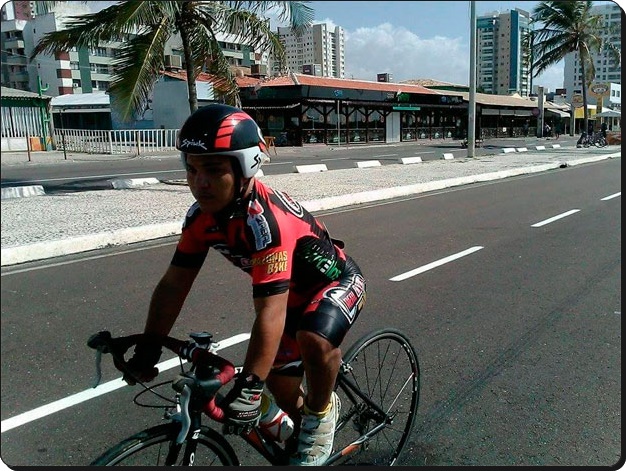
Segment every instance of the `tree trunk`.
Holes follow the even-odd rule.
[[[188,97],[190,115],[198,109],[198,104],[196,84],[195,64],[193,62],[191,48],[189,39],[189,35],[185,26],[186,21],[185,14],[185,9],[186,5],[183,5],[180,22],[178,29],[180,33],[185,61],[185,67],[187,79]]]

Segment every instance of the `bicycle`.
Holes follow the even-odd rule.
[[[213,428],[202,424],[202,414],[206,415],[218,423],[223,420],[223,412],[219,407],[219,390],[233,378],[237,369],[231,362],[215,353],[219,344],[213,341],[210,332],[190,333],[191,342],[168,337],[164,339],[163,346],[177,354],[180,361],[180,371],[173,380],[164,381],[151,387],[143,385],[145,389],[134,396],[133,403],[143,407],[156,407],[165,409],[163,417],[170,422],[148,428],[116,444],[93,461],[91,465],[128,465],[239,466],[240,462],[236,452],[225,436]],[[387,328],[373,331],[363,336],[350,347],[343,357],[335,388],[342,404],[340,416],[336,427],[333,453],[325,464],[396,465],[412,430],[419,402],[420,386],[420,373],[417,353],[406,336],[398,330]],[[124,353],[141,338],[141,334],[115,338],[106,330],[89,337],[88,346],[96,350],[96,386],[99,382],[101,353],[111,353],[115,361],[124,361]],[[288,463],[288,453],[283,445],[273,440],[258,424],[238,435],[272,465],[284,465]],[[164,404],[145,404],[138,399],[149,391],[167,402]],[[174,389],[174,399],[167,398],[156,390],[168,384]]]

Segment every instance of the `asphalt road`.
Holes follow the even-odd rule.
[[[31,185],[42,185],[47,194],[97,190],[111,188],[110,180],[121,178],[155,178],[159,180],[178,180],[186,178],[179,159],[175,152],[167,155],[120,158],[111,159],[85,154],[81,159],[51,164],[31,164],[3,166],[1,184],[3,188],[7,187]],[[271,161],[263,166],[263,172],[267,175],[293,173],[295,165],[325,164],[329,170],[354,168],[357,161],[378,160],[382,165],[397,164],[400,158],[420,156],[425,161],[442,159],[444,153],[449,153],[458,158],[467,157],[467,150],[460,147],[458,139],[442,143],[402,143],[396,146],[385,145],[360,147],[356,146],[345,147],[319,146],[308,147],[300,152],[298,148],[278,148],[276,156],[270,151]],[[502,148],[542,145],[556,143],[566,146],[576,142],[576,137],[562,136],[558,141],[534,138],[522,139],[495,139],[486,141],[485,146],[474,149],[476,156],[502,153]]]
[[[349,253],[360,263],[368,282],[368,304],[345,342],[346,347],[368,330],[386,326],[398,327],[409,335],[419,354],[422,371],[422,393],[416,424],[403,465],[510,465],[613,466],[621,453],[621,158],[593,164],[479,184],[387,202],[329,212],[322,217],[333,236],[345,239]],[[135,407],[131,400],[137,388],[126,387],[46,415],[55,401],[89,390],[95,362],[85,343],[90,334],[105,328],[121,336],[141,329],[151,291],[172,255],[174,240],[161,241],[58,259],[2,271],[1,385],[2,459],[10,465],[85,465],[107,447],[145,426],[160,422],[160,412]],[[193,330],[212,330],[218,340],[247,332],[251,323],[251,291],[246,276],[212,253],[172,334],[182,336]],[[473,248],[472,253],[398,282],[389,279]],[[221,351],[236,362],[243,360],[245,342]],[[110,364],[103,368],[103,383],[120,377]],[[243,464],[261,464],[258,458],[241,449]],[[44,416],[34,419],[25,414],[43,406]],[[160,375],[167,379],[174,369]],[[238,451],[243,442],[234,439]]]

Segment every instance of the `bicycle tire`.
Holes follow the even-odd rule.
[[[419,403],[420,387],[420,371],[417,353],[407,337],[399,330],[386,328],[374,331],[363,336],[352,345],[343,357],[343,361],[348,367],[348,371],[340,373],[353,381],[359,389],[383,410],[393,417],[393,421],[369,439],[367,443],[336,464],[388,466],[397,464],[413,428]],[[373,428],[376,424],[373,410],[361,399],[351,400],[339,380],[336,389],[342,402],[342,407],[335,434],[334,450],[339,451]]]
[[[111,448],[93,461],[90,466],[156,466],[163,465],[170,443],[178,434],[180,427],[173,423],[167,423],[150,428],[136,434],[124,440]],[[198,439],[198,445],[193,462],[193,466],[239,466],[239,461],[231,445],[224,437],[214,430],[202,425]],[[184,447],[180,454],[183,455]]]

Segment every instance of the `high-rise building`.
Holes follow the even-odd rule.
[[[505,95],[517,93],[521,96],[529,95],[530,73],[529,64],[525,62],[524,38],[529,34],[530,14],[526,11],[517,8],[508,12],[503,13],[499,12],[488,13],[477,18],[477,32],[476,36],[477,54],[477,85],[486,93]]]
[[[91,12],[88,5],[78,2],[58,2],[50,12],[43,9],[41,2],[22,2],[13,2],[10,9],[3,8],[2,32],[0,36],[2,55],[1,80],[3,86],[35,92],[39,92],[39,83],[45,88],[44,93],[51,96],[86,93],[108,90],[113,79],[113,68],[117,52],[123,46],[123,42],[101,42],[97,47],[76,49],[52,55],[40,54],[31,61],[29,58],[40,39],[47,33],[63,29],[66,17],[83,15]],[[262,53],[238,42],[236,35],[218,34],[217,39],[227,60],[233,67],[248,69],[254,74],[262,75],[269,61],[267,53]],[[185,67],[179,35],[173,35],[165,46],[165,68],[178,69]]]
[[[618,50],[621,50],[621,9],[615,2],[610,4],[596,5],[592,8],[592,14],[603,16],[604,20],[603,37],[604,41],[608,42],[615,46]],[[609,53],[606,48],[598,53],[592,50],[592,56],[596,72],[595,81],[609,83],[621,84],[621,66]],[[564,86],[567,91],[567,96],[570,101],[573,94],[582,92],[582,69],[578,52],[568,54],[564,60]],[[592,96],[588,96],[588,102],[595,105],[595,98]],[[610,32],[613,27],[616,31]]]
[[[287,69],[295,73],[309,73],[318,71],[323,77],[345,78],[345,44],[344,31],[340,26],[333,27],[325,23],[314,24],[298,37],[289,27],[278,27],[278,35],[285,49]]]

